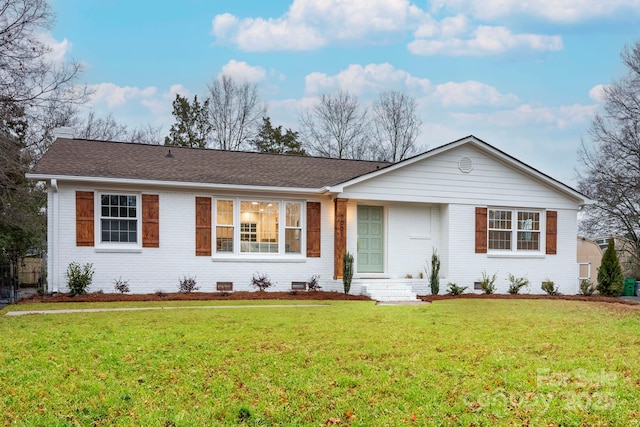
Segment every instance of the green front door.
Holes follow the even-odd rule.
[[[379,206],[358,206],[358,226],[357,224],[358,234],[357,273],[383,273],[384,246],[384,239],[383,208]]]

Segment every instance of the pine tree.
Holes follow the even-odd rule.
[[[608,245],[608,246],[603,255],[600,268],[598,270],[598,290],[601,295],[606,296],[611,296],[616,297],[622,294],[624,282],[624,278],[614,246],[614,239],[610,239]]]
[[[195,94],[192,104],[187,98],[177,94],[176,98],[173,102],[173,114],[176,119],[176,123],[171,126],[170,135],[165,138],[165,145],[203,148],[206,147],[208,137],[212,129],[212,126],[208,118],[208,110],[209,100],[207,99],[201,105]]]
[[[298,138],[298,133],[289,129],[283,134],[282,126],[273,127],[269,117],[263,117],[263,125],[260,129],[256,137],[252,143],[259,152],[281,154],[286,154],[307,155]]]

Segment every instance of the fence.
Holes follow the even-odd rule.
[[[0,303],[13,303],[16,301],[18,282],[17,266],[13,263],[0,263]]]

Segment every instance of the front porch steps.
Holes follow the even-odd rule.
[[[377,282],[373,281],[369,282],[362,282],[362,294],[367,296],[377,301],[382,302],[417,301],[417,294],[413,292],[410,284],[402,283],[391,283],[384,281]]]

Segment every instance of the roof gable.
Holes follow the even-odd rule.
[[[370,181],[375,181],[376,179],[410,167],[415,164],[456,150],[462,147],[470,147],[541,184],[581,204],[587,204],[592,203],[587,197],[576,190],[558,181],[472,135],[435,148],[384,168],[346,181],[331,187],[330,191],[340,193],[353,186]]]

